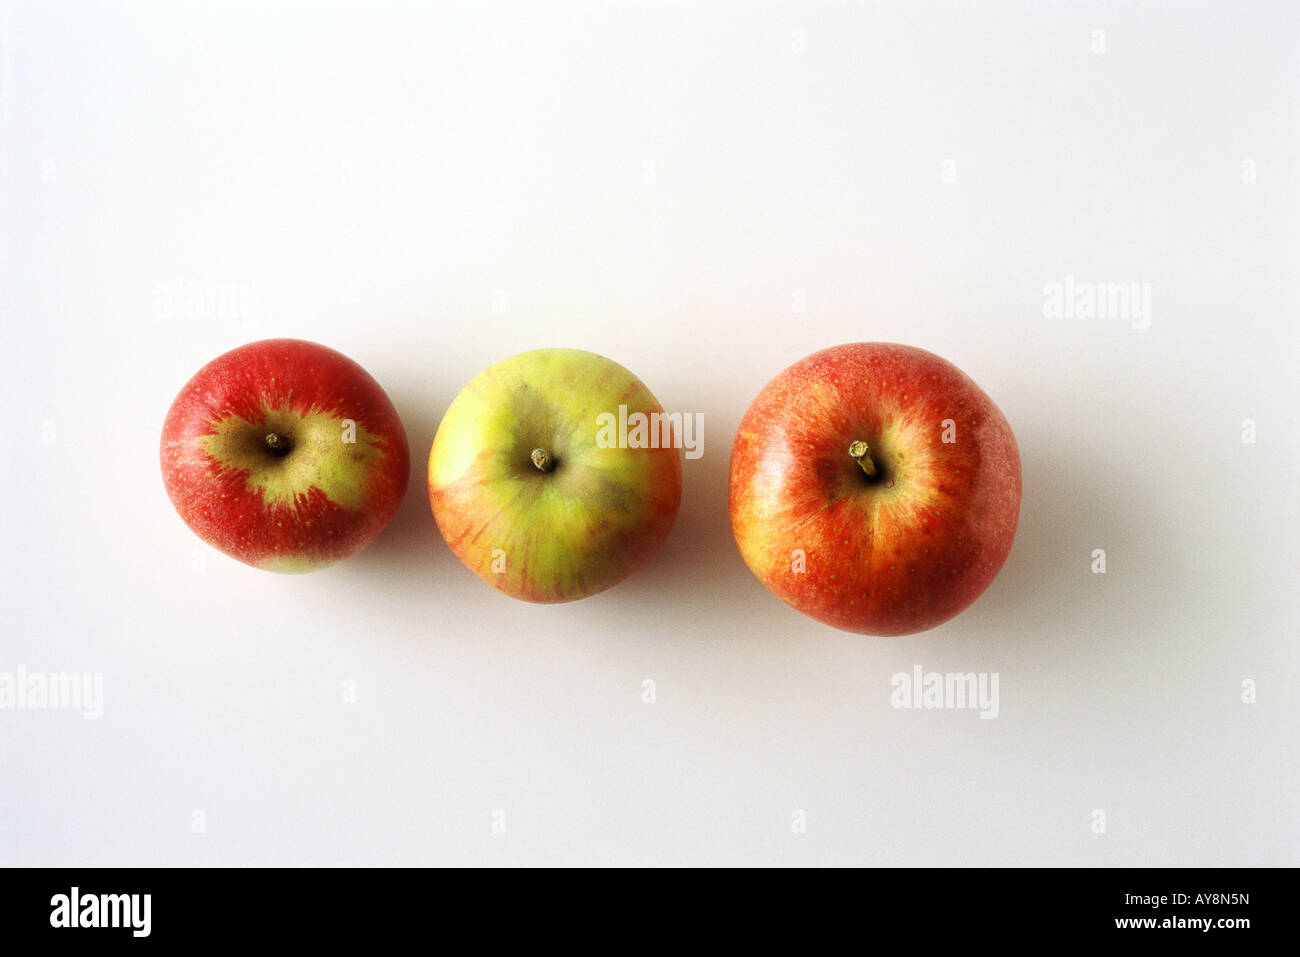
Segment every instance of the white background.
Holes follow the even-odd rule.
[[[3,9],[3,611],[0,670],[101,672],[103,719],[66,711],[0,711],[0,861],[17,864],[1299,864],[1297,709],[1297,10],[1293,4],[560,5],[10,2]],[[904,341],[947,356],[983,386],[1013,423],[1024,463],[1021,532],[1002,574],[968,612],[923,637],[887,640],[842,634],[804,618],[767,593],[738,558],[725,513],[729,443],[746,405],[778,370],[820,347],[856,340]],[[653,564],[615,590],[559,608],[510,601],[463,570],[438,536],[423,489],[427,451],[443,410],[468,379],[498,358],[539,346],[585,347],[628,365],[670,410],[705,413],[705,456],[687,463],[680,520]],[[201,545],[172,511],[158,475],[158,433],[171,398],[202,363],[245,341],[285,335],[316,339],[354,357],[385,386],[404,419],[414,453],[410,491],[392,526],[360,557],[308,577],[259,573]],[[915,667],[999,673],[1001,715],[891,709],[890,676]],[[1046,318],[1044,286],[1066,279],[1151,283],[1152,320]],[[1107,574],[1091,573],[1094,548],[1106,549]]]

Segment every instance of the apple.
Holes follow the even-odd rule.
[[[1017,445],[1009,424],[990,398],[956,366],[925,350],[891,343],[854,343],[822,350],[792,365],[767,384],[745,414],[734,441],[730,465],[729,512],[733,533],[744,561],[764,585],[786,603],[817,620],[847,631],[880,636],[907,635],[936,627],[964,610],[985,590],[1005,562],[1016,531],[1021,494],[1021,470]]]
[[[162,431],[161,460],[165,488],[179,515],[200,538],[234,558],[258,568],[281,572],[303,572],[319,569],[354,554],[375,539],[397,511],[409,479],[409,453],[405,433],[393,405],[376,381],[358,363],[323,345],[295,339],[273,339],[243,345],[209,362],[185,385],[170,407]]]
[[[660,403],[640,380],[620,364],[586,351],[553,348],[530,351],[499,361],[475,377],[455,398],[438,428],[429,456],[428,491],[435,522],[451,550],[472,572],[507,595],[532,602],[562,602],[584,598],[615,585],[641,567],[663,543],[674,521],[681,498],[681,453],[676,435],[648,435],[607,428],[612,420],[665,421]]]

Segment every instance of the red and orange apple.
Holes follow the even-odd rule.
[[[744,416],[734,441],[730,469],[729,519],[742,557],[762,583],[790,606],[818,620],[844,630],[873,635],[905,635],[933,628],[963,611],[987,588],[1006,560],[1016,531],[1021,494],[1021,470],[1017,445],[1007,420],[984,392],[954,365],[922,349],[886,343],[856,343],[826,349],[789,366],[764,388]]]
[[[165,489],[181,517],[199,537],[232,557],[259,568],[285,573],[319,569],[354,554],[372,541],[395,515],[410,477],[406,435],[394,407],[376,381],[356,362],[323,345],[295,339],[272,339],[241,346],[208,363],[182,389],[169,410],[162,432],[161,459]]]

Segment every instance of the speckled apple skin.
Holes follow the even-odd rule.
[[[743,418],[733,444],[730,468],[729,520],[742,557],[761,582],[787,604],[819,621],[850,632],[883,636],[909,635],[934,628],[967,608],[990,584],[1006,560],[1016,532],[1022,488],[1020,458],[1013,432],[1000,410],[970,378],[946,360],[918,348],[888,343],[853,343],[822,350],[790,366],[764,387]],[[882,475],[870,480],[847,452],[854,440],[865,440]]]
[[[315,571],[354,554],[375,539],[397,511],[409,481],[409,447],[399,416],[379,384],[357,363],[333,349],[305,340],[271,339],[240,346],[205,365],[177,395],[164,421],[160,452],[165,491],[183,520],[200,538],[238,560],[265,570],[292,572]],[[282,463],[256,461],[244,440],[258,438],[270,423],[295,436],[295,448]],[[344,441],[346,420],[354,422],[353,442]]]

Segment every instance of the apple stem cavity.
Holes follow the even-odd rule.
[[[550,453],[546,450],[541,448],[537,448],[532,451],[530,457],[533,464],[539,471],[545,473],[551,471],[554,464],[554,460]]]
[[[290,451],[290,444],[287,438],[272,431],[265,436],[265,443],[268,450],[272,453],[278,456],[284,456]]]
[[[851,443],[848,450],[850,457],[856,461],[868,477],[875,477],[878,473],[875,465],[870,456],[868,444],[864,441],[859,440]]]

